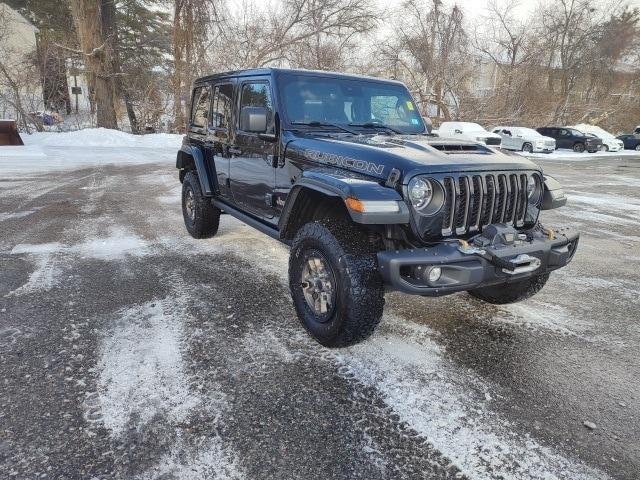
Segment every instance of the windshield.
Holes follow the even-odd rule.
[[[324,127],[330,124],[368,128],[374,129],[385,125],[404,134],[424,133],[425,127],[419,112],[406,88],[402,85],[373,81],[336,77],[316,77],[308,75],[288,75],[280,78],[280,90],[284,105],[284,114],[289,124],[305,124],[319,122]]]

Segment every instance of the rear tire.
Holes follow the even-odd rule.
[[[608,145],[603,145],[602,150],[602,151],[607,152],[609,152],[609,149]]]
[[[576,143],[575,145],[574,143],[573,150],[574,152],[581,153],[585,151],[585,144],[583,143]]]
[[[635,147],[636,152],[637,151],[640,151],[640,144],[637,144]]]
[[[548,281],[549,273],[545,273],[517,282],[509,284],[505,284],[483,287],[467,292],[474,297],[492,304],[507,304],[521,301],[531,297],[540,291]]]
[[[184,177],[182,185],[182,208],[185,225],[187,230],[192,237],[197,239],[208,238],[214,236],[218,230],[221,211],[211,203],[211,199],[203,196],[199,180],[197,174],[193,171],[188,171]]]
[[[378,271],[377,257],[367,235],[355,225],[342,220],[328,219],[318,222],[307,223],[299,229],[292,243],[289,262],[289,284],[296,313],[309,334],[324,346],[333,348],[353,345],[369,337],[381,320],[384,303],[384,286]],[[313,270],[320,275],[314,276]]]

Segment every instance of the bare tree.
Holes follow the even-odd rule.
[[[397,12],[393,36],[380,47],[381,64],[386,65],[392,76],[405,80],[418,96],[424,114],[430,105],[435,105],[435,116],[439,118],[450,119],[453,111],[458,111],[460,99],[465,95],[470,77],[469,60],[467,49],[467,35],[463,25],[463,11],[456,5],[449,7],[444,6],[441,0],[410,0]]]
[[[355,47],[354,40],[358,35],[372,29],[376,21],[375,11],[367,0],[286,0],[281,3],[264,3],[253,0],[244,2],[236,14],[227,17],[220,23],[220,29],[208,51],[211,64],[225,69],[255,67],[270,65],[287,65],[306,68],[323,69],[342,68],[351,48]]]
[[[90,82],[93,86],[96,106],[96,122],[98,127],[117,129],[118,127],[114,101],[115,94],[112,56],[113,52],[110,43],[103,33],[103,27],[100,0],[70,0],[71,8],[74,19],[84,61],[90,74]]]
[[[173,0],[173,29],[172,33],[173,47],[173,72],[172,77],[174,112],[173,130],[181,132],[185,127],[185,106],[188,102],[189,88],[198,71],[199,60],[206,57],[206,47],[209,41],[209,36],[217,24],[217,0]]]

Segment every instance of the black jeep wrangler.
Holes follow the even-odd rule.
[[[217,231],[221,213],[229,214],[290,246],[289,284],[297,314],[310,334],[325,346],[338,347],[353,344],[370,336],[382,317],[385,289],[426,296],[440,296],[463,291],[489,303],[502,304],[529,298],[544,286],[552,270],[565,266],[575,253],[579,234],[565,230],[551,230],[538,223],[539,211],[563,206],[566,200],[559,184],[528,159],[476,143],[431,137],[407,88],[399,82],[350,75],[282,69],[260,69],[217,74],[201,78],[194,83],[188,133],[177,156],[184,218],[188,232],[195,238],[212,237]]]

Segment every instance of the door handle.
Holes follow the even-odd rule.
[[[229,147],[228,150],[229,153],[232,154],[236,155],[240,155],[242,154],[242,150],[238,148],[233,147]]]

